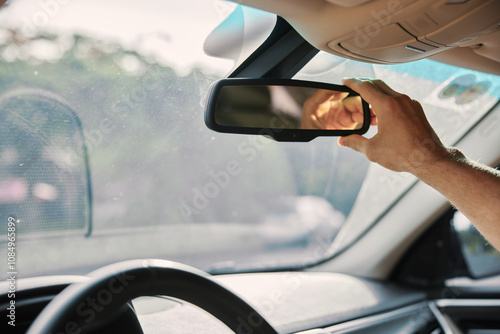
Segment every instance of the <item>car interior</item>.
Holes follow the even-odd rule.
[[[500,0],[167,0],[7,0],[0,4],[0,201],[1,237],[0,327],[2,333],[289,333],[312,334],[349,333],[487,334],[500,333],[500,252],[488,243],[469,220],[441,194],[409,173],[396,173],[367,160],[365,156],[337,144],[337,137],[357,133],[370,137],[377,133],[377,125],[370,125],[369,105],[354,92],[340,85],[345,77],[377,78],[421,103],[430,123],[446,145],[457,147],[471,159],[498,169],[500,161]],[[300,128],[302,106],[316,89],[339,91],[344,99],[360,100],[361,124],[323,131]],[[228,114],[230,108],[243,115]]]

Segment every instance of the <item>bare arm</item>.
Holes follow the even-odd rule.
[[[378,133],[370,139],[357,135],[339,138],[339,145],[349,147],[366,155],[368,159],[392,170],[410,172],[445,196],[451,203],[467,217],[494,247],[500,250],[500,172],[490,167],[473,162],[457,149],[444,146],[428,122],[420,104],[407,96],[396,92],[380,80],[367,80],[349,79],[344,81],[345,85],[358,92],[372,107],[378,121]]]

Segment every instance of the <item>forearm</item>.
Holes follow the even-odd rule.
[[[467,158],[458,149],[448,149],[449,154],[440,158],[424,167],[423,166],[412,171],[414,175],[438,191],[444,196],[459,210],[465,215],[491,244],[500,251],[500,171],[494,169],[477,163]]]
[[[445,196],[452,204],[465,215],[494,247],[500,250],[500,171],[476,163],[465,157],[459,150],[445,147],[429,123],[419,102],[395,91],[380,80],[347,79],[343,81],[345,85],[358,92],[365,101],[370,104],[378,122],[378,133],[370,139],[355,135],[339,138],[339,145],[349,147],[366,155],[368,159],[396,172],[410,172]]]

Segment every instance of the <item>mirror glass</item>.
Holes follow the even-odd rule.
[[[337,90],[298,86],[274,85],[235,85],[221,87],[215,107],[215,123],[222,126],[259,128],[282,129],[327,130],[353,130],[362,129],[364,122],[364,112],[361,98],[353,92],[339,90],[343,86],[339,86]]]

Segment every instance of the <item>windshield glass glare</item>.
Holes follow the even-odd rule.
[[[224,76],[270,34],[275,16],[220,1],[143,1],[74,1],[48,8],[35,1],[16,1],[0,12],[0,78],[1,102],[14,95],[18,105],[1,111],[6,115],[2,137],[18,138],[34,132],[29,140],[2,140],[0,146],[0,216],[6,221],[12,217],[18,221],[17,237],[18,271],[20,277],[48,274],[75,273],[82,274],[105,264],[126,259],[150,257],[180,261],[212,272],[267,267],[302,265],[320,260],[351,210],[368,168],[366,160],[348,150],[342,150],[329,138],[302,144],[278,143],[261,136],[239,136],[215,133],[207,129],[202,119],[205,91],[212,82]],[[77,161],[81,174],[88,168],[90,184],[80,186],[80,193],[91,192],[92,206],[80,215],[91,215],[91,226],[78,230],[70,227],[86,218],[64,217],[62,209],[72,207],[64,188],[68,182],[63,178]],[[77,117],[77,123],[54,117],[51,108],[41,108],[48,95]],[[28,110],[20,105],[25,90],[34,91],[34,107]],[[26,169],[26,165],[35,163],[56,166],[50,170]],[[12,126],[22,115],[23,132]],[[78,151],[70,143],[84,141],[84,148]],[[33,175],[46,175],[43,182],[34,180]],[[50,134],[57,130],[62,134],[56,137]],[[239,36],[228,34],[228,27]]]

